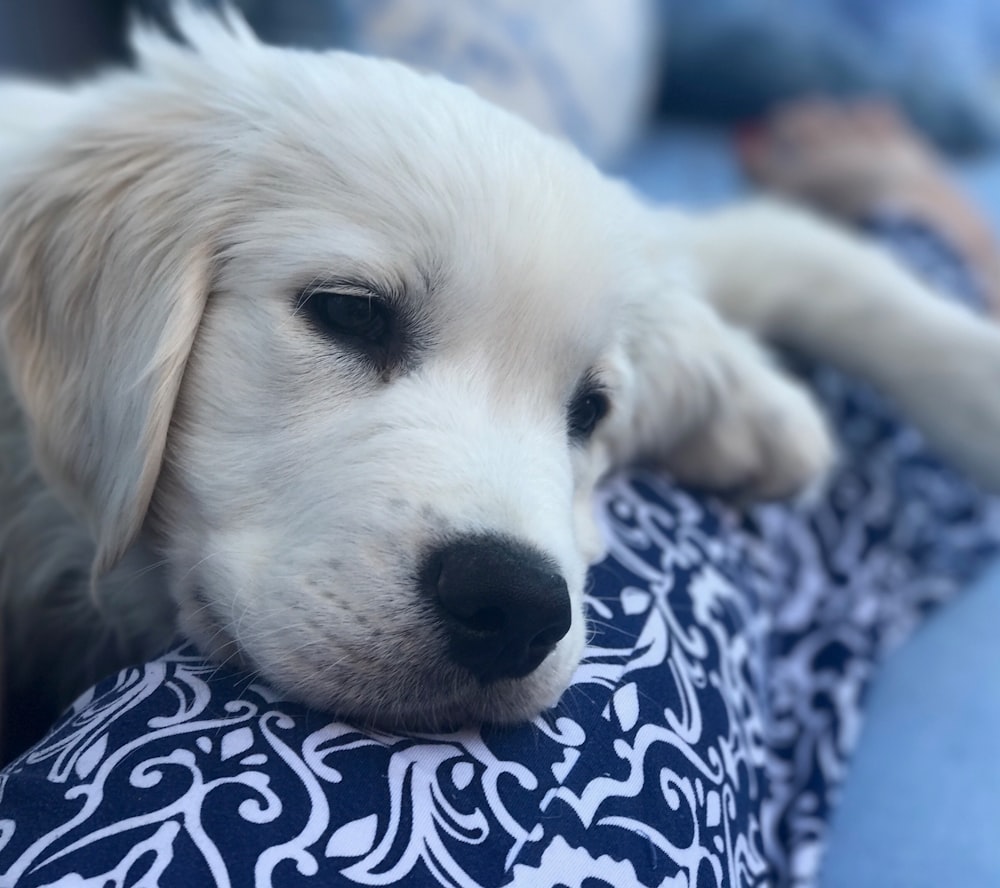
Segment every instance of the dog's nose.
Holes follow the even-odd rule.
[[[529,546],[503,537],[483,535],[454,541],[428,554],[421,572],[422,589],[437,605],[448,634],[449,654],[454,662],[467,668],[483,683],[526,676],[536,668],[569,630],[572,617],[567,585],[553,561]]]

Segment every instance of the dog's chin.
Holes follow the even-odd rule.
[[[429,681],[420,696],[424,703],[416,703],[411,696],[384,696],[378,706],[373,707],[370,701],[358,701],[339,694],[325,695],[321,688],[316,695],[289,692],[288,696],[313,707],[326,711],[343,720],[366,730],[428,734],[440,734],[476,728],[485,725],[509,726],[530,722],[556,703],[561,694],[558,690],[529,676],[521,679],[499,681],[484,687],[471,678],[464,687],[452,687],[444,691]]]
[[[195,590],[190,601],[180,606],[180,628],[211,660],[258,676],[287,699],[330,713],[365,729],[425,733],[444,733],[488,724],[510,725],[528,722],[556,704],[568,685],[582,653],[583,632],[571,633],[530,675],[483,684],[465,669],[453,665],[430,649],[417,663],[396,658],[352,657],[334,667],[335,656],[325,661],[313,659],[290,646],[287,656],[274,659],[248,651],[227,627],[209,597]]]
[[[249,673],[260,674],[261,670],[246,654],[228,628],[225,620],[210,597],[199,585],[190,590],[186,599],[178,601],[177,621],[181,634],[195,643],[201,652],[216,663]]]

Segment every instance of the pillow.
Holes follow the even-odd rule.
[[[345,45],[356,51],[395,58],[434,71],[469,86],[488,99],[523,116],[542,129],[566,137],[597,161],[612,159],[635,137],[648,115],[655,86],[658,34],[652,0],[575,0],[571,3],[540,3],[533,0],[337,0],[345,25]]]
[[[964,153],[1000,144],[1000,113],[991,81],[1000,71],[1000,54],[992,49],[991,36],[997,33],[1000,16],[985,0],[949,0],[948,4],[929,0],[812,0],[718,0],[661,0],[667,12],[667,56],[663,105],[666,111],[719,121],[756,117],[777,102],[811,94],[887,97],[897,102],[915,123],[944,148]]]

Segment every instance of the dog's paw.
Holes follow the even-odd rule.
[[[739,501],[775,500],[810,493],[822,484],[835,462],[836,449],[826,421],[814,399],[805,388],[772,367],[762,366],[758,372],[734,381],[729,390],[723,394],[716,410],[704,424],[680,443],[670,454],[667,466],[679,481],[719,492]]]

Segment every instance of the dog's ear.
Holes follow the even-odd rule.
[[[52,92],[52,103],[74,119],[57,121],[54,132],[21,134],[19,146],[3,145],[5,168],[0,173],[0,325],[5,361],[14,391],[23,408],[39,468],[73,513],[85,523],[97,544],[94,576],[106,572],[120,559],[141,528],[159,471],[174,404],[209,289],[211,237],[192,197],[199,187],[196,162],[167,136],[163,108],[102,113],[93,120],[86,107],[67,112],[66,94]]]

